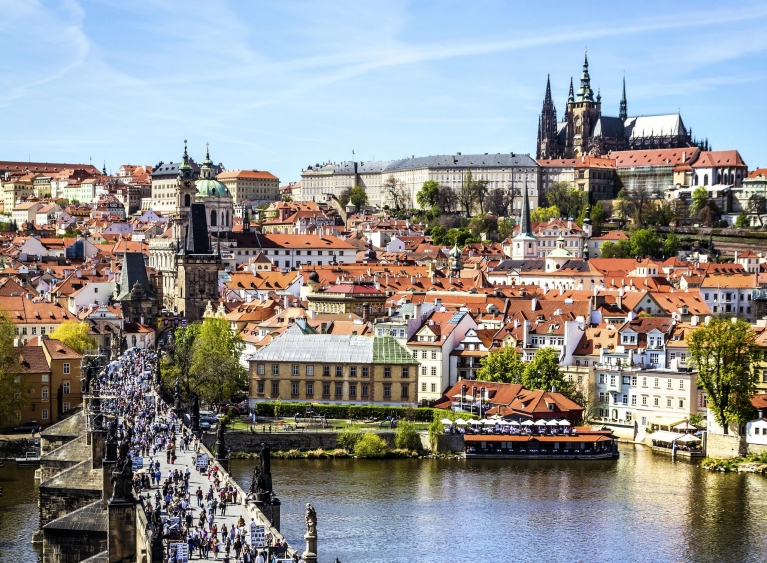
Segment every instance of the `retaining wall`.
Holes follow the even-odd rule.
[[[332,450],[338,448],[338,438],[339,432],[326,431],[320,432],[290,432],[280,431],[270,433],[228,432],[226,434],[226,444],[230,451],[253,452],[260,451],[262,443],[266,444],[274,451],[286,451],[294,449],[303,450],[315,450],[321,448],[325,450]],[[392,449],[395,445],[395,431],[390,431],[376,432],[387,444]],[[204,444],[209,448],[217,441],[214,433],[205,433],[202,439]]]
[[[756,444],[750,444],[746,442],[746,437],[735,434],[724,435],[722,434],[708,433],[706,439],[706,456],[716,458],[731,458],[744,456],[750,454],[758,454],[767,452],[767,446]]]

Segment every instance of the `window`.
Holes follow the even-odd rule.
[[[684,408],[684,399],[679,399],[678,404],[679,404],[679,408],[682,409]]]
[[[659,378],[654,378],[654,386],[655,388],[659,388]]]
[[[27,327],[23,327],[22,329],[22,333],[23,335],[27,335],[28,334],[27,329],[28,331]]]
[[[357,393],[357,385],[355,384],[350,384],[349,387],[349,396],[352,397],[356,397]]]
[[[421,359],[427,359],[427,353],[426,351],[422,351],[421,357],[423,358]]]
[[[339,383],[338,383],[336,384],[335,385],[335,396],[338,397],[342,395],[343,385]]]
[[[63,393],[65,394],[69,394],[70,392],[70,382],[66,381],[68,382],[63,382]]]
[[[610,377],[610,386],[615,386],[616,384],[616,376],[613,374],[611,374]]]
[[[606,380],[606,378],[605,374],[599,374],[599,383],[601,384],[605,384]]]
[[[362,384],[361,387],[361,396],[364,397],[368,397],[369,393],[369,385],[365,384]]]
[[[679,387],[680,390],[684,390],[684,380],[680,378]]]
[[[390,398],[391,396],[391,385],[386,383],[383,387],[383,394],[384,398]]]
[[[264,381],[258,381],[257,384],[257,393],[262,394],[265,392],[265,386]]]
[[[625,376],[625,374],[622,378],[622,384],[625,385],[629,385],[630,383],[630,376]]]
[[[436,351],[432,351],[431,354],[431,358],[432,360],[436,360],[437,358],[437,353]]]
[[[431,376],[437,376],[437,368],[435,367],[431,367],[431,372],[430,370]]]
[[[279,395],[279,382],[275,381],[273,382],[272,383],[272,395]]]
[[[624,395],[626,394],[622,395],[622,403],[625,405],[629,404],[628,403],[628,395]]]
[[[64,402],[62,408],[62,412],[67,412],[69,411],[71,407],[69,402]]]
[[[672,388],[672,379],[667,379],[667,388],[670,389]]]
[[[329,396],[330,394],[330,384],[325,383],[322,388],[323,388],[322,394],[324,395],[322,396]]]
[[[636,406],[637,402],[636,397],[637,396],[633,395],[631,397],[631,404],[632,406]]]
[[[401,391],[401,397],[406,400],[409,396],[409,385],[403,383]]]
[[[312,365],[307,365],[306,368],[306,375],[310,377],[313,377],[314,373],[314,366]]]
[[[349,377],[356,378],[357,376],[357,366],[350,366],[349,371]]]
[[[299,384],[297,383],[292,383],[291,387],[291,391],[292,395],[298,395],[299,393]]]
[[[31,332],[32,335],[36,335],[37,333],[37,329],[36,327],[32,327]]]
[[[402,367],[401,370],[402,370],[401,374],[401,378],[409,378],[409,367]]]
[[[70,364],[68,363],[64,363],[63,366],[63,374],[70,374]]]
[[[424,375],[424,377],[427,373],[427,368],[424,366],[422,366],[421,369],[421,375]],[[767,369],[766,372],[764,373],[767,373]]]
[[[42,390],[42,395],[41,395],[43,399],[48,399],[49,397],[49,391],[47,387],[43,387]]]
[[[335,376],[338,377],[343,377],[343,366],[339,366],[341,365],[335,367]]]
[[[437,384],[433,383],[431,385],[431,391],[432,393],[436,393],[436,385]]]
[[[604,392],[600,392],[599,395],[599,402],[605,402],[605,394]]]
[[[427,384],[426,383],[422,383],[421,386],[421,390],[422,392],[426,392],[427,388]]]
[[[323,365],[323,376],[328,377],[330,376],[330,366],[325,365],[324,367]]]
[[[41,417],[43,420],[47,420],[49,417],[49,413],[48,409],[42,409],[41,412]]]
[[[369,367],[367,366],[363,366],[361,370],[361,377],[365,378],[369,377]]]
[[[385,368],[384,366],[384,378],[391,378],[391,368],[390,366],[386,366]]]
[[[667,407],[670,408],[672,407],[672,400],[671,398],[667,398]]]
[[[279,375],[279,364],[272,364],[271,370],[271,374],[274,376]]]
[[[260,375],[264,375],[265,373],[265,365],[263,364],[258,364],[257,367],[257,374]]]
[[[299,366],[298,364],[294,364],[293,363],[291,372],[292,376],[298,376],[299,374]]]
[[[656,397],[654,399],[654,406],[658,407],[659,405],[659,399],[660,398]]]

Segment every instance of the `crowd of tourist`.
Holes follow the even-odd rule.
[[[113,362],[92,382],[93,389],[98,389],[102,400],[102,410],[115,415],[117,422],[116,438],[128,441],[134,472],[133,487],[149,521],[155,521],[153,515],[159,511],[163,537],[168,539],[165,556],[168,563],[184,563],[192,558],[219,560],[225,563],[273,563],[286,560],[287,542],[274,537],[265,529],[265,536],[258,547],[253,545],[253,533],[259,527],[254,519],[246,523],[241,509],[234,514],[230,507],[246,502],[235,485],[199,452],[200,442],[154,390],[153,376],[157,360],[156,352],[134,348],[127,351],[119,361]],[[182,465],[178,455],[189,461]],[[294,555],[293,561],[300,560]]]

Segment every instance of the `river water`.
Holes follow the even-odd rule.
[[[767,478],[758,475],[712,473],[685,462],[675,462],[640,446],[621,444],[621,459],[614,461],[383,460],[272,460],[274,486],[282,502],[282,530],[293,547],[303,546],[305,502],[312,502],[318,513],[319,563],[332,563],[337,556],[342,563],[521,561],[596,562],[693,562],[697,563],[754,562],[767,560]],[[34,468],[18,468],[13,461],[6,461],[0,473],[4,495],[0,500],[0,561],[40,561],[40,554],[29,542],[38,523]],[[249,486],[254,460],[233,460],[231,473],[246,490]]]
[[[640,446],[622,445],[619,461],[397,460],[272,460],[274,487],[282,502],[281,529],[292,546],[303,546],[305,502],[311,502],[318,513],[319,563],[331,563],[336,556],[343,563],[489,561],[628,562],[759,562],[767,560],[767,478],[758,475],[712,473],[686,462],[676,462]],[[254,461],[240,459],[232,463],[233,476],[247,490]]]

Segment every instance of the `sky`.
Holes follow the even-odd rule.
[[[186,138],[191,156],[201,162],[208,142],[213,160],[229,169],[270,170],[284,183],[299,180],[302,169],[317,163],[380,160],[439,154],[501,152],[535,153],[537,126],[548,74],[559,118],[564,112],[570,77],[574,77],[576,90],[587,48],[593,89],[601,91],[603,114],[617,116],[623,75],[626,79],[629,116],[681,112],[685,125],[717,149],[738,149],[750,169],[766,165],[767,97],[767,2],[639,2],[421,1],[374,1],[138,0],[0,0],[0,160],[104,164],[111,173],[124,164],[150,164],[180,160]]]

